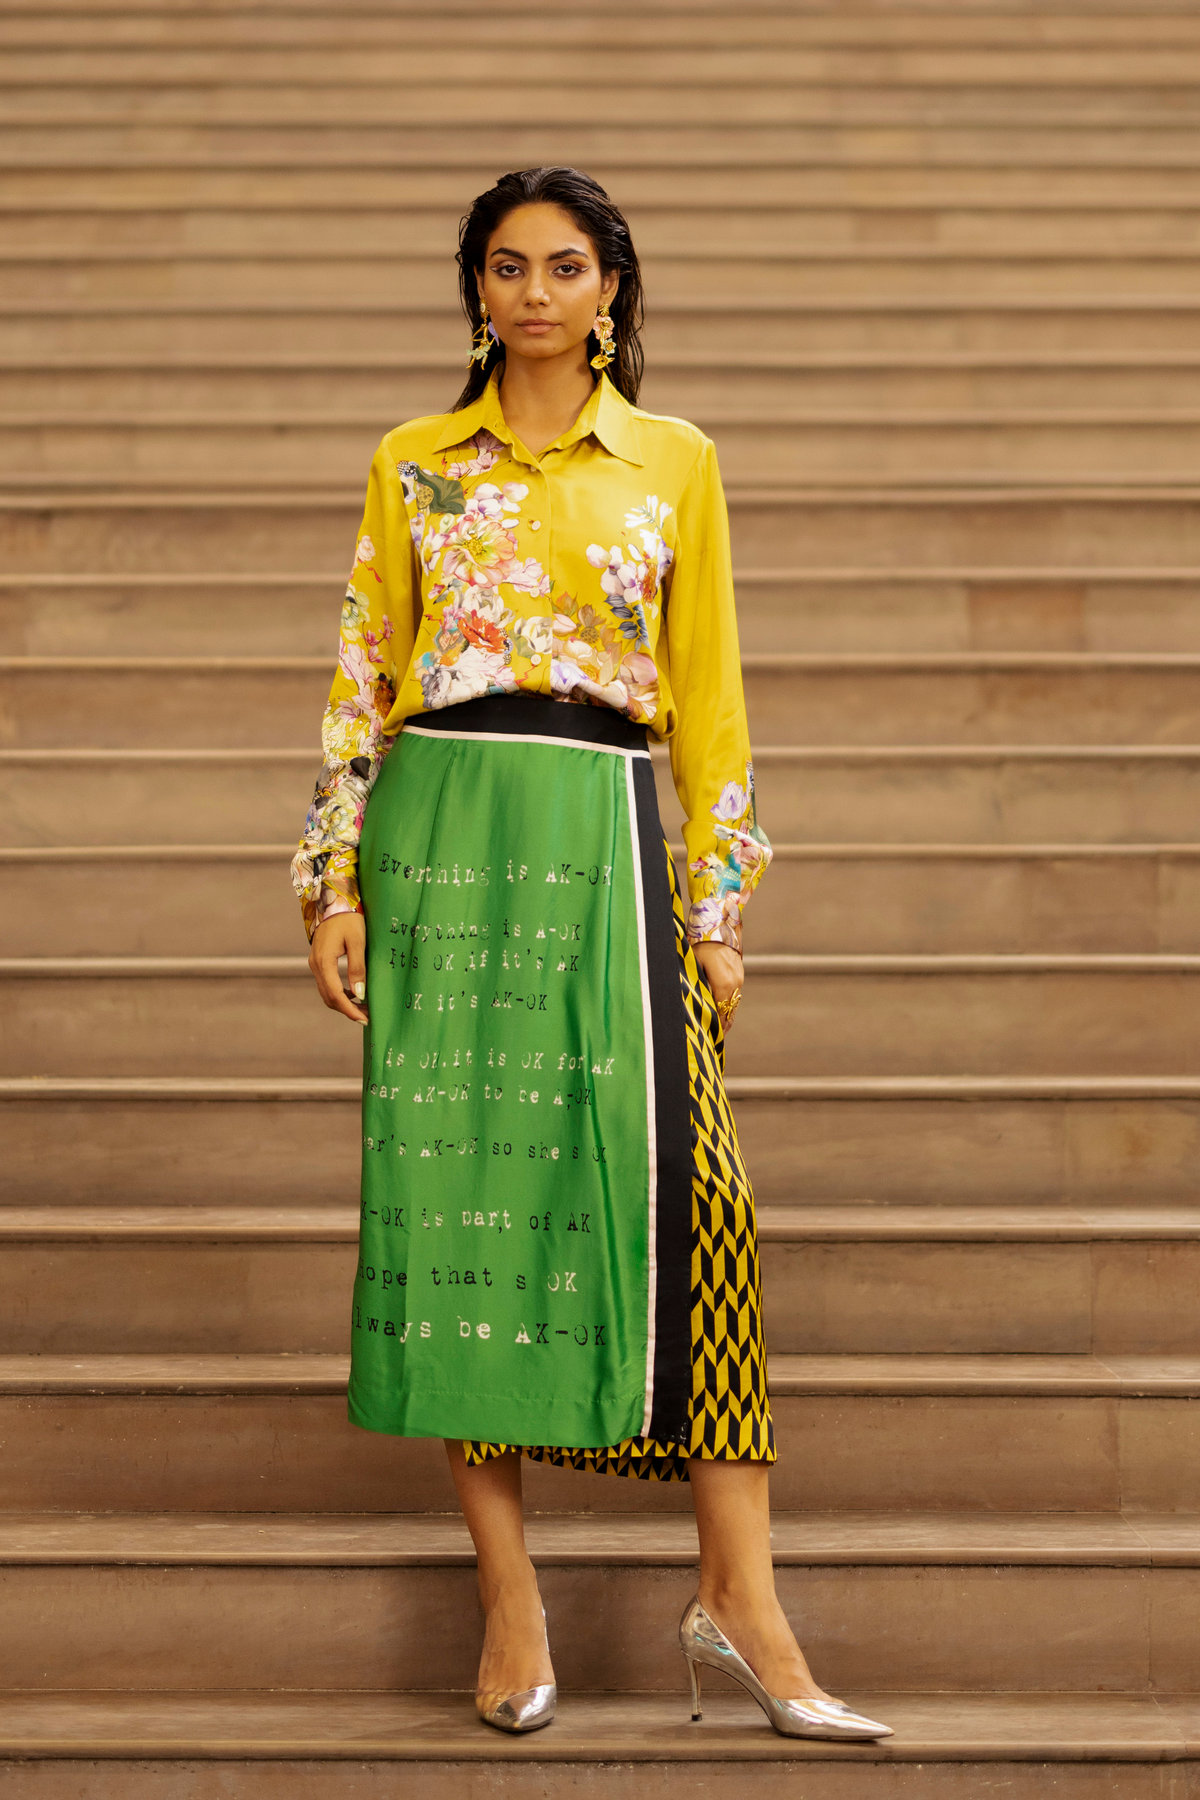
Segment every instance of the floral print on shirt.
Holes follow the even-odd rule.
[[[413,536],[419,547],[423,572],[430,577],[429,606],[439,605],[442,611],[432,646],[414,661],[426,707],[432,710],[486,694],[515,693],[519,683],[512,666],[514,653],[528,658],[549,653],[552,623],[547,615],[521,616],[505,604],[500,586],[541,599],[550,592],[550,581],[537,559],[519,557],[514,526],[529,487],[518,482],[478,484],[468,498],[461,482],[486,472],[496,463],[496,441],[486,431],[470,443],[474,457],[448,463],[442,478],[412,463],[397,465],[408,503],[415,507]]]
[[[742,909],[773,857],[770,842],[756,823],[753,770],[750,762],[746,764],[744,784],[728,780],[710,811],[715,821],[714,829],[719,848],[689,862],[689,871],[695,878],[687,930],[692,941],[717,940],[741,950]]]
[[[387,646],[392,634],[391,619],[383,613],[378,632],[370,626],[371,601],[351,583],[342,606],[338,668],[351,690],[327,706],[322,731],[324,761],[305,822],[301,846],[292,863],[293,882],[300,897],[308,935],[327,917],[358,909],[357,846],[367,799],[383,759],[394,740],[381,730],[396,698]],[[373,573],[374,544],[365,534],[357,545],[355,572]]]
[[[567,699],[611,705],[642,724],[653,721],[659,704],[659,684],[648,625],[659,617],[661,586],[674,554],[662,539],[661,527],[673,509],[651,494],[643,505],[625,514],[626,531],[640,530],[641,548],[627,544],[606,548],[594,543],[586,551],[587,562],[599,572],[603,600],[596,605],[563,593],[555,602],[552,692]]]

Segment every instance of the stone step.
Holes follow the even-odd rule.
[[[867,160],[846,141],[855,134],[838,131],[791,153],[758,151],[746,156],[731,141],[722,160],[713,161],[711,139],[688,156],[678,154],[678,133],[633,155],[611,142],[599,153],[584,151],[579,158],[630,214],[643,207],[742,206],[749,215],[781,206],[820,210],[852,207],[882,230],[906,209],[963,208],[987,212],[1016,208],[1033,213],[1059,210],[1081,219],[1114,208],[1190,208],[1200,200],[1200,174],[1193,158],[1080,157],[1074,138],[1024,160],[1003,150],[942,159],[912,157],[894,137],[881,139]],[[402,161],[386,165],[367,145],[352,168],[334,153],[296,165],[199,156],[154,158],[110,151],[73,163],[64,157],[18,155],[0,171],[0,206],[11,224],[20,214],[100,211],[115,220],[143,209],[226,208],[272,216],[268,208],[411,208],[416,183],[422,207],[461,207],[495,180],[496,162],[467,152],[456,157],[442,139],[422,150],[418,133],[409,136]],[[747,181],[748,163],[754,162],[753,183]]]
[[[563,161],[603,171],[615,182],[618,172],[647,166],[723,170],[891,167],[1018,169],[1067,166],[1088,169],[1190,169],[1200,160],[1200,133],[1193,119],[1122,113],[1103,122],[1060,109],[1046,116],[1014,118],[998,111],[994,100],[967,120],[950,116],[939,106],[899,122],[891,115],[735,122],[711,119],[699,126],[664,120],[649,106],[638,119],[619,122],[526,115],[516,138],[512,126],[476,113],[449,144],[442,119],[430,124],[413,115],[399,125],[377,116],[350,115],[339,123],[266,121],[260,115],[198,121],[176,106],[172,123],[139,112],[120,121],[85,121],[61,106],[36,118],[0,123],[0,162],[10,171],[95,168],[296,168],[398,169],[418,175],[452,166],[477,171],[475,192],[518,157],[527,166]]]
[[[1195,1298],[1200,1273],[1200,1210],[1132,1215],[1143,1232],[1157,1220],[1165,1235],[1157,1241],[1119,1237],[1131,1215],[1091,1213],[1084,1228],[1097,1232],[1088,1242],[1055,1240],[1054,1231],[1079,1231],[1079,1222],[1034,1207],[1019,1214],[973,1208],[868,1208],[762,1208],[759,1217],[768,1353],[1033,1352],[1196,1355],[1200,1350]],[[952,1234],[972,1231],[971,1242]]]
[[[1192,570],[1013,569],[734,569],[740,642],[744,652],[944,652],[983,651],[1200,652],[1200,577]],[[49,574],[0,576],[0,656],[55,655],[66,638],[79,656],[139,655],[151,643],[166,656],[222,655],[235,643],[242,655],[269,655],[277,651],[284,616],[289,655],[330,656],[345,571],[200,574]]]
[[[733,483],[899,481],[918,467],[929,482],[1056,481],[1067,471],[1077,480],[1121,482],[1134,466],[1143,480],[1182,484],[1190,481],[1200,447],[1200,412],[1179,408],[1048,410],[990,409],[895,411],[787,407],[691,406],[692,422],[714,439],[725,479]],[[0,486],[43,488],[56,478],[69,486],[91,487],[95,468],[105,468],[116,482],[152,481],[161,487],[211,487],[218,481],[257,481],[267,469],[274,479],[335,485],[352,483],[391,424],[388,412],[378,408],[363,411],[224,413],[209,410],[75,415],[13,412],[0,424]],[[454,381],[440,383],[440,411],[452,404]]]
[[[704,287],[667,303],[657,294],[643,335],[652,374],[659,357],[691,353],[716,364],[729,355],[730,312],[753,316],[755,343],[761,355],[997,353],[1046,355],[1195,353],[1200,346],[1200,314],[1190,300],[1056,298],[1021,295],[1000,301],[940,297],[932,284],[929,293],[914,299],[847,298],[837,305],[806,296],[745,297],[737,307],[709,301]],[[132,301],[69,299],[42,302],[0,301],[0,355],[20,360],[62,356],[194,359],[248,357],[275,364],[284,356],[362,360],[363,344],[409,343],[460,368],[464,366],[464,323],[458,307],[447,293],[424,305],[393,294],[381,304],[362,303],[345,294],[324,303],[273,295],[263,301],[223,304],[219,298],[194,303],[155,294]]]
[[[830,308],[840,302],[870,297],[888,302],[968,301],[998,303],[1037,298],[1074,306],[1086,301],[1128,306],[1151,300],[1181,308],[1193,305],[1198,251],[1190,244],[1150,249],[1030,250],[1014,256],[1004,245],[974,250],[817,246],[802,252],[772,243],[767,232],[757,241],[655,253],[641,259],[648,289],[671,307],[687,295],[703,294],[706,307],[739,310],[747,292],[761,305],[802,297]],[[272,300],[283,290],[298,301],[334,307],[345,291],[345,255],[195,252],[114,247],[110,250],[8,253],[0,261],[9,302],[34,311],[40,302],[121,302],[126,309],[170,295],[177,303],[240,308]],[[398,290],[423,307],[447,303],[454,292],[449,243],[441,255],[382,253],[356,263],[355,293],[359,306],[386,307]]]
[[[781,1067],[800,1075],[1167,1075],[1200,1073],[1200,957],[1179,955],[811,956],[751,956],[742,1019],[728,1046],[731,1075],[771,1076]],[[348,1076],[361,1066],[361,1030],[321,1005],[304,957],[81,958],[69,957],[0,960],[8,1030],[0,1055],[0,1075],[89,1076],[116,1074]],[[509,1090],[504,1129],[520,1143],[542,1130],[520,1086]],[[514,967],[497,969],[494,987],[482,992],[515,1005],[531,977]],[[428,997],[472,992],[448,974],[431,978]],[[396,1128],[419,1141],[423,1132],[401,1096]]]
[[[811,1078],[775,1077],[728,1082],[759,1205],[1081,1207],[1124,1211],[1200,1206],[1195,1162],[1200,1144],[1200,1077],[1075,1078]],[[292,1210],[301,1194],[315,1202],[353,1205],[359,1188],[359,1079],[111,1077],[0,1079],[5,1148],[4,1205],[110,1207],[232,1204]]]
[[[1095,567],[1113,574],[1125,567],[1177,569],[1191,564],[1198,487],[1133,482],[872,485],[847,481],[836,485],[727,487],[734,558],[741,567],[765,569],[799,565],[883,570],[965,564],[1011,568],[1015,546],[1033,566]],[[351,487],[257,487],[171,492],[150,479],[137,486],[93,483],[85,490],[64,493],[65,484],[33,492],[0,492],[0,574],[250,573],[287,567],[330,570],[333,581],[344,582],[362,509],[365,474]]]
[[[0,769],[8,780],[14,809],[14,831],[30,845],[63,841],[86,845],[89,835],[108,841],[118,835],[128,844],[143,835],[146,842],[236,842],[250,844],[298,839],[312,788],[322,762],[316,739],[309,749],[253,751],[253,779],[249,781],[246,751],[60,751],[0,752]]]
[[[769,878],[760,886],[746,915],[746,946],[751,952],[877,952],[1200,951],[1200,849],[1144,845],[1096,849],[1077,846],[821,845],[778,844]],[[47,867],[28,876],[26,918],[36,915],[35,895],[53,885],[57,911],[67,900],[61,878]],[[9,864],[10,891],[22,893],[23,864]],[[47,932],[36,954],[52,954],[52,940]],[[115,949],[118,929],[114,915],[106,942]],[[69,941],[84,949],[73,923]]]
[[[1190,1073],[1200,1068],[1200,1029],[1192,1016],[1200,991],[1200,958],[1105,956],[774,956],[750,959],[743,1031],[731,1037],[727,1062],[731,1073],[763,1076],[782,1066],[801,1074],[933,1073],[1050,1074]],[[42,1001],[43,1032],[54,1000]],[[14,990],[14,1019],[21,1007]]]
[[[977,568],[863,570],[813,569],[735,570],[740,640],[744,652],[947,651],[1180,651],[1200,649],[1200,581],[1192,570]],[[133,650],[147,642],[141,628],[141,592],[132,582],[119,601],[110,589],[62,593],[79,631],[95,630],[95,650],[117,650],[108,616],[119,606],[129,616],[129,636],[119,647]],[[13,595],[30,636],[10,649],[34,654],[44,646],[34,633],[58,629],[48,618],[51,592],[62,592],[48,583],[45,592],[34,586]],[[169,604],[170,588],[156,592],[160,619]],[[0,618],[9,594],[0,581]],[[219,604],[214,593],[205,597],[206,609]],[[104,607],[104,624],[91,620]],[[176,621],[167,612],[166,629]]]
[[[1200,757],[1195,748],[1164,746],[1119,747],[977,746],[779,748],[762,746],[754,751],[759,814],[780,842],[1013,843],[1045,842],[1111,844],[1184,841],[1183,829],[1194,814],[1193,784],[1200,771]],[[678,834],[683,824],[664,766],[659,769],[659,805],[669,833]]]
[[[756,742],[915,744],[1046,744],[1195,743],[1200,736],[1200,660],[1185,653],[1116,655],[1111,653],[978,651],[904,656],[890,653],[759,653],[742,659],[750,726]],[[32,721],[20,720],[23,740],[32,742]]]
[[[1200,846],[1131,845],[1090,848],[1073,845],[776,845],[773,867],[746,916],[746,948],[759,952],[1027,952],[1050,951],[1200,952]],[[8,948],[13,955],[153,955],[282,954],[302,946],[300,917],[288,873],[293,844],[268,845],[63,846],[55,849],[0,849],[10,920]],[[239,896],[236,924],[225,912],[231,893]],[[684,852],[676,845],[676,860],[683,880]]]
[[[885,424],[892,415],[983,413],[996,419],[1016,411],[1043,416],[1122,413],[1189,414],[1200,405],[1200,353],[1193,351],[898,352],[761,350],[652,350],[639,404],[650,412],[702,417],[707,407],[717,420],[761,406],[765,420],[873,412]],[[312,413],[407,420],[452,404],[465,362],[460,347],[440,351],[370,355],[217,354],[150,357],[120,352],[48,356],[10,354],[0,359],[0,395],[11,414],[45,420],[44,430],[62,429],[66,418],[100,427],[147,418],[152,429],[180,414],[237,420],[244,415],[251,431],[265,412],[296,420]]]
[[[972,651],[923,653],[760,653],[743,656],[742,671],[751,731],[756,742],[802,741],[806,745],[1074,745],[1169,744],[1195,746],[1200,737],[1200,654]],[[0,741],[32,749],[52,747],[202,749],[217,743],[254,749],[318,739],[334,664],[333,657],[281,657],[0,658]]]
[[[1053,1356],[777,1356],[772,1359],[772,1407],[780,1456],[771,1487],[775,1507],[806,1511],[1191,1512],[1200,1478],[1200,1361],[1194,1358]],[[442,1444],[360,1431],[346,1421],[347,1356],[247,1355],[7,1356],[0,1358],[0,1415],[7,1453],[0,1467],[0,1504],[5,1510],[414,1512],[455,1510]],[[530,1511],[689,1511],[687,1488],[533,1466],[525,1472]]]
[[[685,101],[691,88],[817,89],[830,99],[841,92],[903,94],[921,88],[953,98],[964,89],[1001,90],[1004,100],[1048,90],[1121,96],[1128,89],[1131,110],[1144,89],[1192,89],[1200,84],[1200,43],[1183,32],[1178,42],[1050,45],[1035,39],[1020,44],[889,46],[883,57],[876,43],[796,46],[764,10],[733,43],[710,22],[703,41],[680,42],[677,28],[659,21],[608,15],[601,43],[574,28],[548,36],[541,31],[541,9],[522,16],[494,44],[471,41],[470,25],[486,29],[488,9],[478,6],[466,14],[468,39],[458,46],[454,73],[470,89],[492,81],[534,88],[587,79],[601,88],[622,80],[632,86],[661,84]],[[143,114],[164,89],[183,94],[191,105],[208,88],[263,97],[265,105],[296,88],[312,88],[335,109],[350,88],[377,105],[383,92],[446,84],[445,40],[431,19],[402,42],[300,44],[240,42],[232,46],[167,45],[6,45],[6,84],[30,97],[65,93],[120,94],[130,109]]]
[[[848,1762],[854,1762],[853,1793],[865,1800],[901,1792],[911,1767],[924,1800],[958,1800],[965,1780],[1002,1784],[1008,1800],[1040,1800],[1049,1780],[1090,1800],[1152,1800],[1194,1762],[1197,1703],[1193,1697],[939,1693],[936,1697],[846,1692],[847,1701],[874,1716],[885,1714],[897,1734],[882,1745],[842,1746],[782,1739],[770,1732],[754,1702],[708,1677],[701,1725],[687,1723],[676,1695],[562,1695],[552,1739],[500,1740],[478,1723],[469,1696],[194,1694],[13,1696],[0,1700],[0,1752],[2,1769],[37,1770],[37,1790],[44,1800],[75,1800],[80,1769],[87,1769],[89,1800],[158,1800],[175,1785],[180,1767],[218,1765],[239,1800],[357,1800],[367,1780],[381,1793],[402,1782],[432,1800],[458,1800],[467,1768],[479,1771],[498,1800],[527,1795],[531,1774],[545,1800],[565,1800],[583,1789],[598,1800],[617,1800],[636,1781],[668,1800],[727,1782],[731,1765],[754,1800],[782,1800],[802,1779],[806,1800],[843,1800]]]
[[[1200,746],[1128,747],[758,747],[754,753],[759,814],[770,837],[781,843],[925,845],[1185,845],[1192,842],[1200,787]],[[269,844],[297,841],[321,759],[314,728],[312,749],[0,750],[0,769],[7,783],[9,847],[108,845]],[[683,825],[665,754],[655,753],[659,805],[666,833],[678,840]]]
[[[788,192],[769,205],[761,194],[748,206],[735,197],[639,202],[619,175],[612,182],[642,259],[694,255],[709,250],[721,256],[774,243],[830,254],[859,248],[886,249],[895,254],[934,248],[946,253],[1036,255],[1154,258],[1164,251],[1175,254],[1200,243],[1200,190],[1173,203],[1156,194],[1121,204],[1038,203],[895,201],[891,205],[870,199],[814,202],[795,176]],[[7,257],[54,258],[153,251],[185,258],[211,256],[356,257],[364,240],[387,245],[389,256],[450,256],[456,247],[458,222],[476,191],[458,175],[452,197],[438,205],[425,196],[372,204],[356,191],[353,203],[304,199],[227,205],[12,205],[0,184],[0,214]]]
[[[623,51],[554,52],[540,67],[523,45],[508,54],[491,46],[460,51],[463,77],[452,81],[443,50],[403,52],[404,79],[269,82],[264,80],[96,83],[85,77],[10,88],[6,109],[9,129],[120,125],[126,121],[197,128],[230,127],[437,127],[466,96],[474,120],[516,132],[535,116],[541,128],[640,124],[649,115],[664,128],[745,128],[892,124],[1052,128],[1065,119],[1075,126],[1149,129],[1167,111],[1173,125],[1196,126],[1199,109],[1194,54],[1169,52],[1159,73],[1134,68],[1129,78],[1074,79],[1076,52],[1068,52],[1053,78],[1040,82],[1017,70],[994,82],[984,72],[1005,61],[989,51],[976,60],[974,77],[952,72],[901,80],[859,69],[845,77],[791,74],[787,52],[734,50],[639,52],[634,66]],[[760,77],[781,65],[788,72],[769,84]],[[497,60],[504,71],[502,87],[492,85]]]
[[[842,1800],[847,1761],[855,1764],[854,1793],[870,1800],[899,1791],[911,1764],[926,1800],[961,1795],[965,1765],[972,1781],[1002,1782],[1010,1800],[1036,1800],[1050,1779],[1092,1800],[1151,1800],[1163,1790],[1164,1764],[1187,1769],[1194,1757],[1196,1702],[1192,1698],[1015,1694],[918,1696],[848,1693],[848,1701],[875,1716],[885,1712],[898,1735],[879,1745],[848,1747],[781,1739],[769,1731],[754,1703],[710,1679],[701,1726],[680,1723],[678,1696],[562,1696],[552,1743],[500,1742],[479,1724],[468,1696],[192,1695],[11,1697],[0,1702],[0,1747],[5,1769],[37,1770],[38,1792],[48,1800],[75,1800],[79,1769],[88,1769],[89,1800],[161,1800],[189,1759],[205,1768],[216,1757],[239,1800],[262,1800],[285,1791],[294,1800],[350,1800],[368,1779],[382,1791],[401,1780],[432,1800],[452,1800],[462,1792],[464,1766],[481,1769],[496,1800],[527,1794],[531,1770],[547,1800],[585,1791],[604,1800],[628,1793],[631,1775],[668,1800],[696,1793],[699,1782],[720,1785],[734,1762],[747,1793],[764,1800],[792,1793],[802,1778],[807,1800]]]
[[[482,1636],[471,1542],[462,1519],[427,1516],[374,1521],[351,1515],[224,1519],[194,1513],[181,1517],[19,1515],[0,1522],[0,1559],[5,1571],[0,1679],[10,1706],[17,1693],[130,1691],[259,1689],[351,1693],[458,1690],[469,1704]],[[931,1695],[942,1690],[1187,1694],[1195,1678],[1187,1628],[1200,1567],[1200,1521],[1194,1515],[966,1518],[778,1515],[772,1521],[777,1588],[818,1678],[836,1692],[865,1688]],[[615,1518],[600,1532],[593,1518],[552,1516],[529,1521],[529,1537],[566,1713],[578,1690],[673,1693],[682,1720],[689,1714],[676,1622],[695,1590],[699,1546],[690,1516]],[[580,1606],[594,1622],[621,1620],[620,1650],[603,1630],[578,1631]]]
[[[1195,1294],[1200,1272],[1200,1208],[1153,1210],[878,1206],[759,1208],[768,1351],[822,1353],[1200,1354]],[[358,1206],[258,1207],[0,1206],[0,1353],[338,1352],[346,1345],[358,1239]]]
[[[1137,49],[1196,47],[1200,32],[1189,13],[1155,5],[1135,14],[1093,3],[1079,9],[1069,5],[1036,9],[1036,25],[1029,7],[944,12],[846,5],[833,12],[789,13],[756,7],[739,16],[739,39],[746,45],[811,45],[844,52],[858,46],[878,53],[946,46],[956,55],[975,45],[1028,51],[1033,43],[1047,48],[1131,45]],[[311,45],[381,49],[442,42],[430,20],[401,21],[386,11],[363,11],[346,18],[334,7],[309,6],[284,18],[268,10],[202,13],[191,7],[130,7],[122,11],[76,0],[44,6],[35,14],[19,8],[0,16],[0,44],[23,48],[195,50],[282,44],[297,50]],[[585,6],[565,4],[505,15],[516,37],[526,35],[539,45],[592,45],[592,19]],[[634,11],[627,4],[605,13],[614,37],[631,46],[678,44],[679,0],[668,0]],[[726,45],[729,23],[714,0],[687,6],[690,43]],[[453,0],[445,14],[478,22],[488,17],[474,0]]]

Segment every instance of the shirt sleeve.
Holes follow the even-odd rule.
[[[372,463],[354,563],[342,610],[337,665],[322,725],[324,761],[291,870],[309,938],[324,920],[338,913],[362,911],[358,879],[358,848],[367,798],[393,740],[382,727],[394,704],[398,669],[406,669],[413,648],[420,591],[402,485],[385,439]]]
[[[665,616],[670,677],[678,719],[669,741],[672,774],[685,817],[689,893],[688,936],[690,942],[717,941],[741,949],[742,909],[772,858],[771,844],[756,822],[754,783],[736,624],[727,511],[713,444],[707,440],[687,480],[678,507],[675,557],[670,572]]]

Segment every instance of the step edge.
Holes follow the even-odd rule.
[[[1194,1207],[1153,1207],[1145,1219],[1128,1208],[1031,1206],[963,1208],[893,1204],[833,1206],[767,1205],[757,1208],[758,1242],[787,1244],[1032,1243],[1200,1242],[1200,1197]],[[358,1241],[359,1207],[229,1206],[44,1206],[0,1204],[0,1243],[35,1243],[42,1245],[149,1243],[172,1244],[279,1244]]]

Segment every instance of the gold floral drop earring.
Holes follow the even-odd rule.
[[[604,370],[612,361],[615,353],[613,346],[614,322],[610,316],[607,302],[602,302],[593,324],[593,330],[599,342],[599,351],[591,360],[591,366],[598,370]]]
[[[490,321],[486,302],[481,299],[481,323],[474,335],[467,365],[469,369],[475,362],[484,364],[497,338],[494,326]]]

